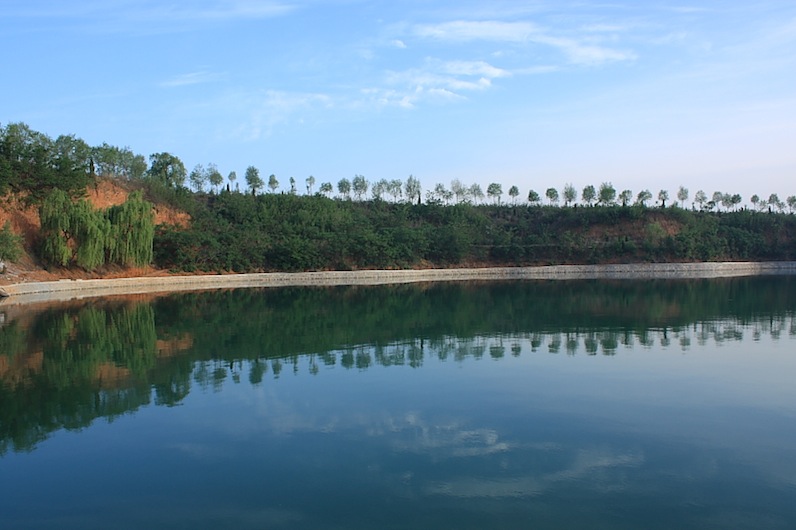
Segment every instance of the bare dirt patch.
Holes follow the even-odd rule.
[[[41,226],[37,207],[27,205],[18,198],[10,196],[0,200],[0,228],[9,220],[12,230],[23,237],[26,252],[17,263],[7,263],[6,274],[0,275],[0,286],[14,283],[66,279],[116,278],[146,276],[166,276],[168,272],[151,267],[133,268],[109,267],[96,272],[89,272],[77,269],[51,268],[45,271],[32,252],[36,245]],[[96,209],[104,209],[124,203],[134,189],[123,182],[112,179],[100,178],[95,185],[88,188],[86,197]],[[186,227],[190,222],[190,215],[163,204],[156,204],[154,208],[155,224],[166,224]]]

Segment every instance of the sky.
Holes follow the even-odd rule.
[[[145,155],[166,151],[181,157],[187,168],[214,163],[224,175],[254,165],[263,177],[274,173],[284,188],[291,176],[302,185],[310,174],[320,183],[363,175],[369,180],[419,178],[425,190],[458,179],[464,183],[518,185],[521,195],[571,183],[577,188],[609,182],[618,190],[667,189],[672,197],[680,185],[695,191],[740,193],[742,197],[796,194],[796,2],[786,0],[735,1],[447,0],[0,0],[0,124],[23,122],[47,135],[74,134],[94,146],[106,142]]]

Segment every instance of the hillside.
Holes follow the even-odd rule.
[[[563,207],[516,204],[461,204],[391,202],[380,200],[331,199],[320,195],[266,194],[257,195],[223,192],[217,195],[197,195],[192,209],[193,221],[189,229],[162,228],[155,236],[154,260],[162,267],[180,271],[244,272],[381,269],[658,262],[738,261],[775,261],[796,259],[796,215],[744,210],[725,212],[688,210],[678,207],[619,206]]]
[[[192,193],[183,187],[178,199],[191,216],[163,200],[155,202],[154,265],[142,267],[101,266],[91,273],[79,267],[44,267],[35,252],[40,225],[38,211],[7,195],[0,208],[0,226],[10,219],[12,230],[25,238],[25,255],[15,263],[7,263],[7,273],[0,276],[0,284],[33,281],[166,275],[174,272],[203,273],[476,267],[663,262],[727,261],[772,261],[796,259],[796,215],[745,210],[725,212],[631,206],[560,207],[516,204],[490,205],[392,202],[380,200],[333,199],[320,195],[217,193]],[[96,210],[124,203],[135,188],[121,179],[101,178],[87,189],[87,198]]]
[[[83,279],[103,277],[126,277],[168,274],[152,266],[143,268],[108,268],[95,272],[90,272],[77,268],[44,268],[35,255],[35,247],[41,224],[39,218],[38,207],[28,206],[11,194],[0,200],[0,227],[10,220],[12,230],[24,238],[24,256],[16,263],[6,263],[7,269],[6,274],[0,276],[0,285],[26,281],[44,281],[62,279]],[[86,197],[95,208],[103,209],[124,203],[134,188],[120,179],[98,178],[96,185],[86,188]],[[187,227],[190,221],[190,216],[164,203],[159,203],[154,206],[155,223]]]

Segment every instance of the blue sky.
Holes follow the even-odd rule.
[[[70,132],[95,145],[106,142],[146,155],[166,150],[180,157],[187,167],[214,162],[223,174],[255,165],[263,175],[276,174],[284,186],[292,175],[299,183],[312,174],[318,183],[363,174],[370,181],[418,176],[425,189],[457,178],[466,183],[517,185],[521,192],[612,182],[618,190],[668,189],[672,197],[680,184],[695,190],[741,193],[746,203],[752,194],[796,195],[796,4],[792,1],[598,1],[286,0],[115,0],[1,0],[0,41],[1,48],[0,123],[21,121],[52,136]]]

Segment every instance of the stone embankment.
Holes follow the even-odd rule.
[[[457,269],[333,271],[293,273],[271,273],[175,276],[84,280],[65,280],[14,284],[0,288],[0,295],[15,303],[63,300],[100,296],[230,288],[296,286],[371,285],[397,283],[456,281],[606,279],[705,278],[757,275],[796,274],[796,262],[722,262],[718,263],[681,263],[588,265],[565,265],[530,267],[467,268]]]

